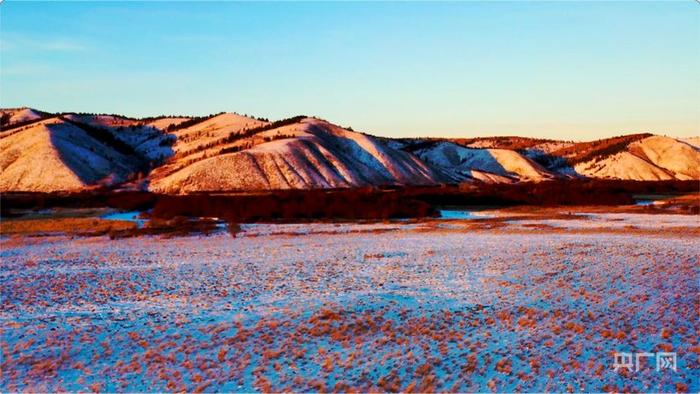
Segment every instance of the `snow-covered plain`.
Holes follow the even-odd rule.
[[[0,238],[2,357],[0,361],[0,391],[59,391],[287,391],[437,391],[699,391],[698,333],[698,237],[678,228],[666,229],[667,221],[658,221],[657,234],[607,231],[605,220],[598,220],[598,232],[528,230],[512,225],[489,230],[443,229],[432,222],[403,222],[360,224],[246,225],[236,239],[225,233],[168,239],[149,237],[129,239],[45,237]],[[640,372],[613,371],[614,352],[677,352],[678,370],[657,372],[653,364],[644,365]],[[641,222],[652,220],[639,215],[623,219]],[[575,219],[565,229],[590,219]],[[690,216],[685,225],[697,226]]]
[[[700,226],[700,216],[694,215],[658,214],[648,215],[642,214],[620,213],[577,213],[573,215],[582,217],[582,220],[553,219],[535,220],[516,220],[509,222],[516,227],[541,226],[548,226],[573,230],[580,229],[597,229],[601,228],[612,229],[643,229],[652,230],[688,228],[696,227]]]

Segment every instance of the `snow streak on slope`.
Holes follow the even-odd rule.
[[[373,137],[350,131],[320,120],[308,118],[301,121],[297,128],[301,128],[303,132],[297,131],[298,136],[262,143],[244,151],[220,155],[200,161],[162,179],[156,179],[151,184],[152,190],[171,193],[182,193],[207,190],[249,190],[329,188],[397,184],[435,184],[437,176],[430,168],[410,154],[386,147]]]
[[[553,178],[554,176],[532,161],[512,150],[500,149],[481,149],[467,148],[448,141],[441,141],[416,150],[415,154],[426,162],[440,168],[455,181],[477,179],[489,182],[506,182],[517,180],[539,181]]]
[[[83,129],[57,119],[52,119],[0,139],[0,191],[38,191],[47,192],[52,191],[79,190],[94,184],[115,184],[123,181],[136,170],[134,158],[119,152],[88,135]]]

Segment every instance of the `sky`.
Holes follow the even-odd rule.
[[[166,114],[201,115],[225,111],[279,119],[301,114],[311,115],[373,134],[396,137],[427,136],[457,137],[516,135],[574,140],[585,140],[637,132],[649,132],[680,137],[700,135],[700,5],[699,1],[627,2],[522,1],[480,2],[18,2],[7,0],[0,4],[0,107],[27,106],[51,112],[67,111],[123,114],[138,117]]]

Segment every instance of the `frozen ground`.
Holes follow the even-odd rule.
[[[699,275],[697,217],[657,218],[635,215],[622,218],[635,224],[657,222],[656,232],[615,229],[616,220],[597,220],[596,232],[573,231],[592,218],[558,221],[556,230],[522,227],[519,223],[474,229],[453,220],[449,229],[429,222],[351,224],[247,225],[236,239],[224,232],[212,236],[165,239],[153,237],[127,239],[46,237],[0,238],[2,300],[2,347],[0,391],[174,391],[317,391],[346,390],[375,391],[700,391],[698,353]],[[677,352],[677,372],[645,364],[639,372],[613,371],[614,352]]]
[[[578,216],[585,220],[550,219],[536,220],[515,220],[508,222],[517,227],[540,226],[548,226],[573,230],[578,229],[626,229],[665,230],[700,227],[700,216],[695,215],[657,214],[604,213],[574,213],[573,215]]]

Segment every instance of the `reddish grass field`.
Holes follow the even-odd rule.
[[[424,220],[358,224],[325,223],[244,225],[235,239],[224,228],[210,236],[161,237],[155,236],[111,240],[106,236],[80,238],[5,236],[0,239],[2,278],[2,351],[0,385],[2,391],[490,391],[699,391],[698,335],[698,216],[595,213],[579,217],[563,213],[537,218],[509,212],[500,217],[483,220]],[[614,352],[676,352],[677,371],[656,371],[653,360],[639,371],[613,370]]]

